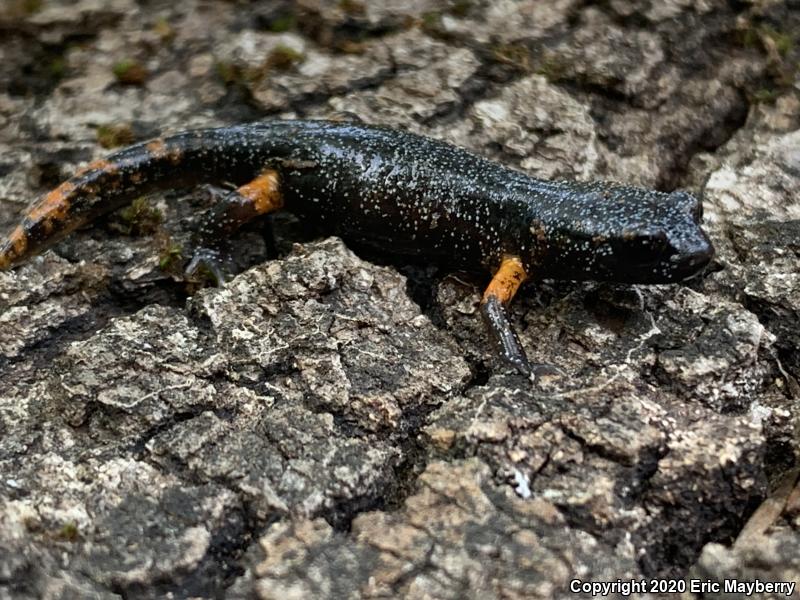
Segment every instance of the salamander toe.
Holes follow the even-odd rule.
[[[184,270],[184,274],[187,280],[196,283],[211,282],[212,285],[217,286],[223,285],[227,280],[227,276],[224,267],[221,253],[217,250],[206,248],[198,248]]]

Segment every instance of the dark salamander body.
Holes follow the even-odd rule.
[[[283,208],[336,234],[394,252],[421,255],[452,269],[482,269],[494,275],[482,302],[483,313],[504,357],[525,373],[530,369],[502,310],[526,277],[668,284],[700,272],[713,255],[713,248],[699,225],[702,207],[696,198],[684,192],[666,193],[603,182],[587,183],[537,180],[449,144],[401,131],[358,124],[317,121],[273,121],[233,127],[192,131],[132,146],[94,163],[38,201],[0,249],[0,268],[8,268],[45,249],[76,228],[151,191],[202,183],[231,182],[240,187],[228,195],[202,230],[203,247],[189,266],[190,272],[203,264],[218,273],[214,244],[251,218]]]

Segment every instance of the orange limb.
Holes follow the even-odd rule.
[[[528,277],[520,259],[515,256],[505,256],[482,297],[481,312],[488,330],[490,337],[502,359],[525,376],[529,376],[533,371],[517,336],[508,320],[504,308],[515,295],[523,281]]]
[[[517,256],[506,256],[502,261],[500,266],[494,275],[489,285],[486,289],[483,296],[482,303],[486,303],[490,297],[494,297],[505,306],[513,299],[521,284],[527,279],[527,274],[521,261]]]
[[[280,177],[276,170],[265,170],[256,178],[226,195],[218,204],[205,221],[199,232],[198,246],[192,259],[185,270],[187,277],[195,279],[202,270],[211,275],[217,285],[225,281],[225,275],[222,263],[222,254],[219,249],[230,235],[244,224],[259,216],[273,213],[283,207],[283,199],[280,189]]]
[[[244,198],[252,202],[256,214],[261,215],[270,213],[279,210],[283,205],[283,201],[279,186],[279,177],[277,171],[271,170],[267,170],[249,183],[242,186],[237,189],[237,193]]]

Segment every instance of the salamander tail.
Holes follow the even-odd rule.
[[[0,270],[7,269],[48,248],[76,229],[100,216],[122,207],[137,197],[160,190],[206,182],[230,181],[241,184],[251,179],[260,160],[256,152],[241,156],[242,150],[257,145],[263,135],[260,131],[246,128],[221,128],[180,133],[167,138],[159,138],[131,146],[107,157],[88,164],[74,176],[43,196],[33,204],[17,228],[6,238],[0,237]]]
[[[11,268],[52,245],[85,222],[92,204],[96,200],[100,170],[94,165],[90,165],[86,172],[69,180],[42,197],[32,205],[20,223],[4,240],[0,240],[0,270]]]
[[[26,257],[26,251],[28,243],[27,236],[22,227],[17,227],[12,231],[7,240],[0,245],[0,271],[7,270]]]

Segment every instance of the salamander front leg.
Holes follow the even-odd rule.
[[[491,337],[500,355],[504,361],[514,367],[524,376],[552,374],[561,374],[560,368],[545,364],[530,364],[516,334],[507,318],[505,308],[515,295],[521,285],[528,276],[519,258],[515,256],[507,256],[503,260],[483,296],[481,304],[481,312]]]
[[[517,336],[508,320],[504,307],[509,303],[516,293],[523,281],[527,278],[527,274],[519,258],[514,256],[507,256],[503,260],[486,290],[481,301],[481,312],[488,329],[490,336],[503,360],[514,367],[521,373],[527,376],[531,374],[531,367]]]
[[[481,313],[494,343],[503,360],[527,377],[546,375],[564,375],[563,371],[556,366],[545,364],[533,364],[529,363],[518,337],[508,320],[505,308],[514,296],[522,283],[528,276],[520,259],[515,256],[506,256],[483,294],[481,302]]]
[[[218,285],[225,281],[225,270],[223,266],[222,252],[220,248],[233,232],[252,219],[277,211],[284,205],[280,189],[280,179],[277,171],[269,169],[265,171],[249,183],[244,185],[229,193],[217,204],[204,221],[198,233],[195,253],[185,269],[186,278],[197,280],[206,274]]]

